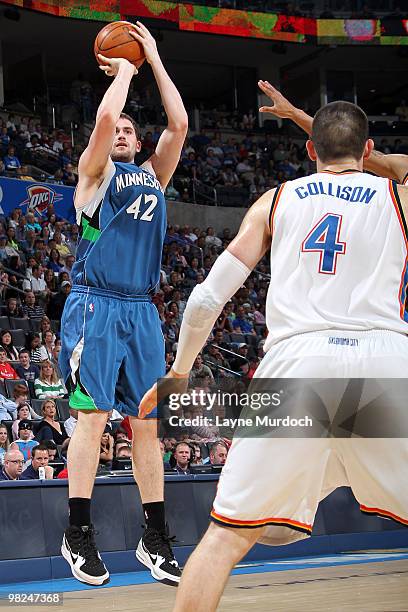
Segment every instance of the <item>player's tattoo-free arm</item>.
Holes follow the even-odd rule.
[[[170,78],[160,58],[155,41],[146,27],[137,21],[137,33],[131,34],[144,45],[147,60],[150,64],[160,92],[161,98],[167,117],[168,123],[157,144],[155,152],[148,160],[151,164],[163,188],[167,186],[177,166],[188,128],[188,116],[181,97],[176,87]]]
[[[79,179],[85,177],[94,178],[98,178],[102,176],[109,160],[115,133],[116,124],[125,105],[131,80],[135,72],[135,68],[131,63],[124,59],[106,60],[110,65],[111,63],[113,72],[108,76],[114,76],[114,79],[104,96],[98,109],[96,117],[96,122],[87,147],[81,156],[79,163]]]
[[[401,183],[408,174],[408,155],[400,154],[385,154],[377,150],[373,150],[369,158],[364,160],[364,168],[369,171],[381,176],[393,179]]]
[[[258,85],[262,92],[272,100],[274,106],[264,106],[260,107],[259,112],[264,113],[270,113],[280,118],[286,118],[290,119],[302,129],[310,136],[312,131],[313,118],[302,110],[296,107],[275,88],[268,81],[258,80]]]

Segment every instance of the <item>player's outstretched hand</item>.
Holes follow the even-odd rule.
[[[137,21],[134,25],[135,30],[129,28],[129,34],[139,42],[143,47],[147,62],[150,64],[154,63],[155,60],[160,60],[159,54],[157,48],[156,42],[155,40],[149,31],[141,22]]]
[[[267,81],[259,80],[258,85],[262,92],[270,98],[273,102],[273,106],[263,106],[259,108],[259,112],[265,113],[269,113],[273,114],[278,117],[283,118],[291,118],[294,108],[294,107],[282,94]]]
[[[186,391],[188,383],[188,373],[181,375],[171,369],[164,378],[161,379],[150,388],[145,394],[140,403],[138,417],[142,419],[153,411],[160,401],[166,397],[171,393],[182,393]]]
[[[108,58],[100,54],[98,54],[99,61],[102,62],[99,66],[100,69],[105,72],[106,75],[112,77],[116,76],[119,70],[119,68],[122,64],[130,66],[134,70],[134,74],[137,74],[138,72],[137,68],[127,60],[124,58]]]

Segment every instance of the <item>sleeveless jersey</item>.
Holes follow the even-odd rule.
[[[77,222],[80,228],[80,236],[77,251],[77,260],[73,267],[72,274],[73,284],[98,288],[122,293],[128,295],[145,295],[153,291],[160,281],[161,256],[166,227],[166,207],[163,189],[156,177],[143,168],[131,163],[114,163],[92,201],[82,208],[77,210]]]
[[[276,190],[271,209],[271,279],[266,302],[266,319],[269,335],[265,344],[265,351],[278,341],[296,334],[328,329],[353,330],[385,329],[408,334],[408,317],[405,311],[406,289],[408,283],[406,226],[395,182],[355,171],[336,173],[326,171],[285,183]]]

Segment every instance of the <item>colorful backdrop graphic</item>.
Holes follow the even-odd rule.
[[[378,44],[385,45],[408,44],[408,20],[390,17],[381,19],[316,19],[246,11],[208,7],[189,4],[153,0],[1,0],[0,4],[7,4],[42,12],[61,17],[107,21],[141,18],[158,19],[175,23],[181,30],[300,43],[311,42],[322,44]]]

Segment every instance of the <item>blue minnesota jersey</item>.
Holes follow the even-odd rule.
[[[153,291],[160,281],[161,256],[166,227],[166,206],[163,190],[156,177],[143,168],[131,163],[114,163],[109,172],[92,201],[77,211],[77,221],[80,227],[80,236],[77,251],[77,259],[72,271],[73,285],[90,286],[131,295],[145,295]]]

